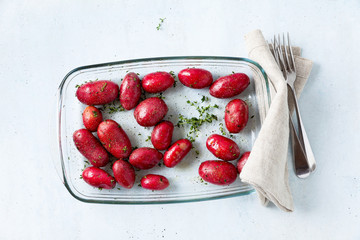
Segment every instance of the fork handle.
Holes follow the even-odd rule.
[[[292,147],[293,163],[295,173],[297,177],[301,178],[305,178],[309,176],[311,172],[306,155],[296,132],[292,119],[291,118],[289,119],[290,125],[290,131]]]
[[[303,124],[301,117],[297,99],[294,88],[289,84],[287,84],[289,89],[292,94],[294,102],[296,115],[298,124],[298,132],[299,140],[305,152],[308,164],[311,171],[311,172],[315,170],[316,166],[315,158],[309,141]]]

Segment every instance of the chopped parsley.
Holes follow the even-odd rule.
[[[198,137],[200,129],[201,126],[205,123],[212,123],[213,121],[218,119],[216,115],[209,113],[210,109],[215,108],[219,108],[219,106],[217,105],[199,106],[197,101],[193,101],[187,100],[187,102],[190,106],[194,106],[198,112],[199,113],[199,117],[194,117],[188,118],[181,114],[179,114],[178,124],[175,124],[179,127],[183,127],[187,125],[190,125],[189,131],[187,134],[187,138],[192,142],[194,142],[196,137]]]
[[[102,93],[107,85],[106,81],[101,88],[100,92],[101,91]]]
[[[201,102],[205,102],[206,100],[206,102],[210,100],[209,99],[207,96],[202,96]]]
[[[219,123],[219,129],[221,133],[221,134],[225,136],[226,135],[226,131],[225,131],[223,123]]]
[[[164,21],[166,18],[159,18],[160,21],[157,27],[155,28],[158,30],[160,30]]]

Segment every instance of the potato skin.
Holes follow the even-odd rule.
[[[242,173],[241,172],[248,159],[250,155],[250,151],[243,153],[241,157],[240,158],[237,163],[237,167],[238,173]]]
[[[213,80],[212,74],[208,71],[204,69],[198,68],[188,68],[180,71],[178,74],[179,81],[184,85],[191,88],[197,89],[201,89],[209,86],[212,84]]]
[[[139,125],[146,127],[153,126],[154,126],[163,119],[167,112],[168,112],[168,108],[165,102],[161,99],[157,97],[152,97],[143,101],[136,107],[134,112],[134,116]]]
[[[98,81],[97,81],[86,83],[79,87],[76,92],[76,95],[79,101],[87,105],[101,105],[106,104],[112,102],[118,97],[119,93],[119,88],[117,84],[111,81],[105,80],[100,80]]]
[[[164,164],[164,165],[170,168],[174,167],[175,166],[188,154],[192,147],[192,142],[187,139],[181,139],[177,141],[164,153],[164,160],[163,158]]]
[[[82,115],[83,121],[85,128],[92,132],[98,131],[97,130],[97,128],[99,124],[103,121],[103,117],[101,111],[97,108],[93,106],[89,106],[87,107],[86,107]]]
[[[83,180],[90,185],[95,187],[107,189],[112,189],[115,187],[116,183],[114,178],[109,174],[105,171],[99,168],[95,167],[88,167],[83,171],[82,176]]]
[[[174,125],[169,121],[163,121],[154,127],[154,128],[151,135],[151,141],[156,150],[166,150],[170,145],[171,144],[174,127]]]
[[[109,155],[98,139],[88,130],[86,129],[81,129],[76,131],[75,131],[73,135],[73,140],[74,142],[76,147],[85,158],[89,160],[92,165],[98,167],[102,167],[106,165],[109,161]]]
[[[230,75],[218,78],[211,86],[210,89],[210,93],[213,97],[220,98],[230,98],[239,94],[247,88],[247,87],[250,83],[249,77],[245,74],[241,73],[235,73]]]
[[[225,116],[224,118],[226,127],[230,133],[238,133],[243,129],[244,129],[248,121],[249,114],[248,105],[243,100],[239,99],[234,99],[228,103],[225,109]]]
[[[105,148],[110,153],[117,158],[125,158],[129,156],[132,150],[131,142],[130,141],[126,133],[125,132],[118,123],[112,120],[104,120],[98,127],[97,134],[102,144]]]
[[[153,148],[143,147],[137,149],[133,151],[129,158],[129,160],[130,164],[139,169],[143,169],[143,170],[152,168],[157,164],[160,162],[163,157],[163,154],[155,149]]]
[[[129,110],[135,108],[139,101],[141,96],[141,83],[139,78],[137,74],[130,72],[125,76],[120,87],[120,102],[124,109]]]
[[[154,174],[148,174],[141,179],[141,186],[146,189],[153,190],[162,190],[168,187],[169,186],[169,182],[167,178],[163,176]]]
[[[202,177],[204,181],[217,185],[228,185],[232,183],[236,180],[237,176],[237,171],[236,167],[232,164],[231,163],[219,160],[209,160],[202,163],[201,164],[199,168],[199,175]]]
[[[132,188],[135,182],[135,171],[133,166],[128,162],[122,159],[118,159],[113,165],[112,168],[115,180],[116,180],[118,184],[125,188],[129,189]]]
[[[162,92],[169,88],[173,86],[175,80],[174,79],[172,75],[167,72],[156,72],[148,74],[142,79],[142,86],[145,91],[151,93],[157,93]]]
[[[216,157],[226,161],[229,161],[237,159],[240,155],[240,150],[237,144],[232,140],[218,134],[211,134],[213,135],[209,136],[206,142],[206,146],[209,151]]]

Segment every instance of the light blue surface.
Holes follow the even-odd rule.
[[[0,196],[0,239],[164,239],[360,239],[360,153],[359,94],[360,90],[358,77],[360,52],[359,48],[360,34],[358,29],[360,5],[359,1],[217,1],[159,1],[33,1],[0,1],[0,79],[1,83],[0,106],[1,111],[0,130],[1,174],[2,192]],[[199,55],[246,56],[243,38],[245,33],[259,27],[266,37],[271,38],[274,33],[290,31],[294,45],[303,46],[303,56],[314,60],[314,69],[300,99],[303,120],[317,160],[318,167],[316,173],[307,180],[298,180],[290,169],[290,184],[294,197],[295,213],[285,213],[272,206],[265,208],[260,205],[256,194],[228,199],[182,204],[132,206],[89,204],[83,203],[73,198],[61,183],[53,168],[47,130],[50,114],[55,112],[54,97],[58,86],[65,74],[75,67],[90,64],[136,58],[181,55]],[[166,18],[160,31],[155,30],[160,18]]]

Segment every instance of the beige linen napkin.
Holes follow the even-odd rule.
[[[271,53],[267,43],[259,29],[249,33],[245,36],[245,40],[249,58],[259,63],[265,70],[272,85],[271,90],[272,99],[270,107],[263,122],[262,127],[251,151],[251,154],[240,175],[241,180],[254,186],[263,205],[267,205],[268,201],[273,202],[276,206],[285,211],[293,211],[293,200],[289,185],[287,158],[289,135],[289,114],[287,98],[287,87],[284,78]],[[312,66],[312,61],[300,57],[300,48],[294,48],[294,54],[299,55],[295,57],[297,73],[295,88],[298,96],[299,96],[309,76]]]

